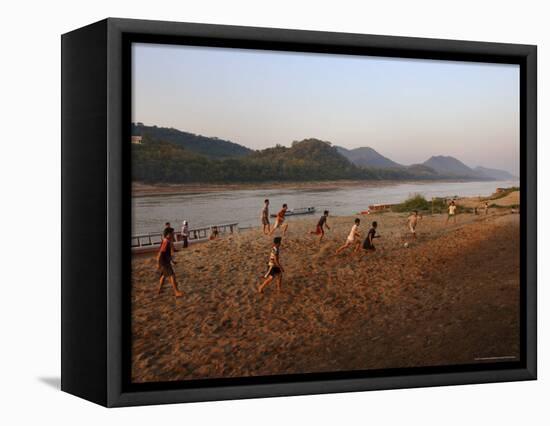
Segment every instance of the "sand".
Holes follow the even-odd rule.
[[[496,205],[500,207],[504,207],[519,206],[520,202],[520,191],[513,191],[508,194],[502,197],[496,193],[491,196],[487,197],[470,197],[466,198],[458,199],[458,203],[464,207],[471,208],[477,207],[479,209],[483,209],[486,201],[491,205]]]
[[[503,361],[515,360],[519,354],[519,216],[508,209],[492,209],[490,216],[460,214],[456,224],[445,225],[445,215],[425,216],[418,225],[418,238],[414,242],[408,232],[405,214],[388,213],[362,216],[361,233],[365,236],[371,220],[378,220],[381,238],[376,240],[377,252],[354,256],[348,251],[335,257],[334,252],[345,240],[355,217],[329,217],[330,230],[321,244],[308,232],[314,229],[317,216],[292,221],[281,248],[281,261],[285,269],[282,293],[278,293],[274,284],[258,295],[257,288],[265,271],[272,239],[254,229],[179,251],[174,257],[178,263],[175,268],[184,297],[176,299],[167,283],[160,295],[156,294],[158,276],[153,255],[134,255],[132,289],[132,380],[136,382],[180,380],[441,365],[487,362],[489,357],[507,357]]]

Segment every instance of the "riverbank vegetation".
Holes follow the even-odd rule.
[[[440,213],[446,210],[447,206],[446,200],[443,198],[435,198],[432,200],[427,200],[423,195],[419,194],[414,194],[402,203],[396,204],[392,206],[392,211],[399,212],[411,212],[415,210],[419,211],[424,213],[433,211],[436,213]]]

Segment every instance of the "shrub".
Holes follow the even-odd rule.
[[[431,203],[425,199],[425,197],[420,194],[414,194],[402,203],[394,205],[392,208],[393,211],[400,212],[409,212],[414,210],[423,211],[431,209]]]
[[[411,212],[415,210],[422,212],[432,212],[432,202],[433,204],[433,209],[434,213],[441,213],[447,210],[447,204],[445,199],[443,198],[436,197],[431,200],[427,200],[423,195],[419,194],[414,194],[403,202],[395,205],[392,208],[393,211],[398,212]],[[458,209],[460,211],[460,205]]]
[[[490,198],[490,200],[494,200],[502,198],[513,192],[518,191],[519,191],[519,187],[510,187],[508,188],[503,188],[503,190],[501,192],[493,194]]]

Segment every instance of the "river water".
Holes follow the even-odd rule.
[[[432,197],[483,196],[492,194],[497,187],[519,186],[518,181],[448,182],[430,182],[368,183],[363,186],[350,186],[339,189],[286,189],[236,190],[211,193],[132,197],[132,235],[161,231],[165,222],[170,222],[174,228],[179,230],[182,220],[187,220],[191,229],[217,224],[237,222],[241,228],[260,225],[260,212],[263,206],[263,199],[270,199],[270,213],[276,213],[283,203],[287,203],[290,209],[294,208],[314,206],[317,210],[315,217],[323,210],[329,210],[331,215],[351,215],[367,209],[369,205],[383,203],[395,203],[403,201],[413,194],[422,194],[428,199]]]

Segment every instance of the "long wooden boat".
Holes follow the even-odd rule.
[[[299,215],[312,214],[316,211],[315,207],[302,207],[304,208],[291,209],[287,210],[285,217],[286,216],[292,216]],[[276,217],[278,215],[274,214],[269,215],[272,217]]]

